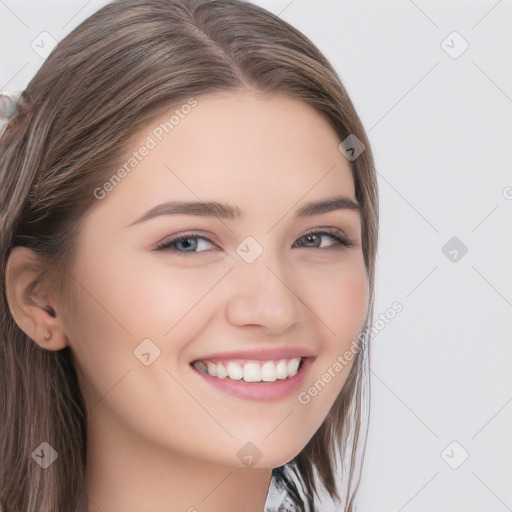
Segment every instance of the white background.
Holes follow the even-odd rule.
[[[260,0],[256,2],[274,12],[309,36],[333,63],[355,105],[370,138],[378,172],[381,204],[381,225],[378,264],[376,318],[398,300],[405,308],[373,339],[371,423],[358,510],[365,512],[479,512],[512,510],[512,236],[512,1],[340,0]],[[0,0],[0,90],[22,90],[44,61],[31,46],[44,30],[58,40],[107,2],[99,0]],[[454,236],[468,248],[465,256],[457,249],[457,261],[451,261],[441,249]],[[469,457],[456,469],[449,467],[458,465],[466,451]]]

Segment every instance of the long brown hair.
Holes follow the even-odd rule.
[[[361,433],[369,417],[363,413],[369,398],[369,328],[373,318],[374,277],[378,230],[378,201],[376,177],[370,146],[361,122],[337,74],[315,45],[296,29],[264,9],[239,0],[118,0],[102,8],[64,37],[19,97],[19,114],[9,122],[0,139],[1,223],[1,303],[0,378],[2,395],[0,409],[0,502],[4,512],[85,511],[85,466],[87,414],[69,347],[59,351],[43,350],[20,329],[10,313],[5,286],[6,262],[14,246],[27,246],[40,256],[39,275],[54,278],[55,286],[64,291],[67,282],[65,268],[72,261],[74,244],[84,216],[96,201],[93,191],[108,179],[113,168],[137,130],[170,106],[213,92],[247,89],[285,94],[311,106],[327,120],[342,141],[354,134],[365,146],[365,151],[350,163],[362,217],[362,245],[370,288],[368,315],[349,376],[324,422],[301,452],[293,460],[273,471],[273,476],[284,484],[292,500],[303,510],[315,510],[315,496],[323,489],[333,500],[339,499],[345,512],[352,511],[367,437]],[[59,462],[44,470],[32,461],[31,454],[44,439],[60,454]],[[341,471],[342,487],[336,480]]]

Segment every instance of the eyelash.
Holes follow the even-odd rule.
[[[175,244],[181,241],[193,239],[200,239],[205,240],[211,244],[216,245],[213,241],[208,238],[197,233],[186,233],[181,235],[180,235],[159,243],[155,249],[157,251],[169,251],[180,255],[195,254],[199,254],[206,251],[193,252],[181,251],[171,247]],[[328,248],[310,247],[311,249],[334,250],[341,250],[351,248],[355,246],[355,243],[343,236],[336,230],[331,230],[323,229],[325,230],[314,231],[310,231],[301,236],[298,240],[300,240],[310,235],[326,235],[337,241],[337,245]],[[308,247],[301,247],[307,249]]]

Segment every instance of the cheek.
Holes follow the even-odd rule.
[[[327,348],[342,348],[360,333],[366,316],[369,296],[368,279],[362,256],[334,266],[327,266],[319,271],[315,272],[314,277],[306,279],[307,286],[303,297],[308,297],[309,305],[323,325],[326,335],[325,339],[329,340]]]
[[[79,274],[78,282],[83,283],[92,301],[84,297],[86,303],[80,313],[87,313],[90,309],[89,320],[96,315],[103,316],[108,324],[112,323],[117,324],[119,333],[129,334],[133,340],[154,336],[161,337],[183,318],[192,313],[199,306],[201,301],[231,267],[226,263],[214,266],[194,267],[176,263],[175,257],[172,264],[168,263],[164,254],[157,256],[145,254],[129,257],[119,252],[100,259],[96,255],[89,259],[89,266]]]
[[[353,363],[359,336],[363,328],[367,312],[369,293],[367,275],[363,259],[354,261],[349,265],[340,265],[336,270],[330,269],[315,275],[315,286],[311,282],[306,296],[310,298],[308,305],[314,311],[319,333],[323,333],[321,351],[311,369],[310,375],[297,396],[298,406],[312,432],[316,431],[327,415],[344,385]]]
[[[94,392],[101,395],[130,368],[138,369],[141,365],[134,352],[143,340],[150,339],[161,353],[154,365],[165,367],[172,358],[176,358],[189,339],[193,337],[199,323],[198,318],[208,293],[230,268],[225,264],[212,269],[188,268],[168,265],[163,258],[158,261],[148,258],[128,258],[119,252],[110,251],[109,255],[89,254],[73,271],[76,284],[76,313],[70,321],[70,342],[78,363],[94,387]]]

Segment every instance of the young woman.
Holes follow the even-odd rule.
[[[16,102],[4,96],[4,116],[9,120],[0,140],[2,275],[0,502],[4,512],[125,512],[321,510],[321,495],[337,502],[337,510],[352,511],[363,459],[368,400],[369,329],[372,319],[378,224],[377,187],[370,146],[356,111],[334,70],[310,40],[276,16],[249,3],[235,0],[119,0],[102,8],[61,41]]]

